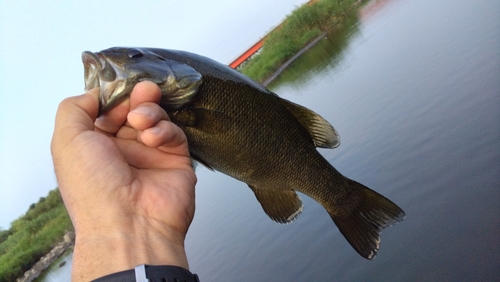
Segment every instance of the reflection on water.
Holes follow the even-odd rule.
[[[321,77],[325,69],[337,69],[344,56],[343,53],[346,50],[353,35],[359,32],[358,25],[359,21],[358,14],[354,13],[333,29],[320,41],[314,46],[313,50],[306,52],[292,62],[292,64],[267,86],[271,89],[275,89],[284,84],[298,86],[307,83],[314,79],[317,73]]]

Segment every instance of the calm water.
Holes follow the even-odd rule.
[[[50,281],[57,282],[70,281],[73,253],[71,252],[65,255],[60,258],[54,262],[54,264],[50,266],[46,272],[42,273],[34,282],[41,281]],[[63,266],[59,266],[62,262],[66,262]]]
[[[400,205],[408,215],[403,222],[383,231],[381,248],[375,260],[369,261],[362,258],[350,247],[321,206],[302,194],[305,210],[295,222],[289,225],[279,225],[267,218],[248,186],[221,174],[198,168],[197,212],[186,242],[191,271],[198,273],[203,281],[493,281],[500,278],[500,2],[493,0],[470,1],[466,0],[420,1],[395,0],[391,1],[373,1],[360,18],[354,19],[349,29],[329,36],[294,62],[271,87],[277,94],[315,110],[332,123],[341,135],[342,143],[338,149],[320,151],[340,172],[376,190]]]

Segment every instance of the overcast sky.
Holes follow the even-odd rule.
[[[154,47],[185,50],[204,55],[228,64],[284,19],[286,15],[307,0],[284,0],[274,1],[262,0],[248,1],[238,0],[208,1],[180,0],[158,1],[12,1],[0,0],[0,217],[0,227],[8,230],[11,221],[24,214],[29,206],[57,186],[50,154],[50,143],[57,104],[66,97],[83,93],[84,85],[81,52],[86,50],[97,51],[114,46],[131,46]]]

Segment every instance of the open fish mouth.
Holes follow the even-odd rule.
[[[122,73],[116,64],[105,58],[103,54],[99,53],[95,53],[88,51],[82,52],[82,61],[84,65],[84,70],[85,92],[97,87],[100,87],[100,97],[99,102],[100,104],[99,115],[107,111],[112,107],[120,102],[122,100],[110,99],[115,96],[119,96],[121,92],[126,91],[126,78],[123,77]],[[114,102],[110,105],[111,100]]]
[[[92,89],[100,86],[99,73],[102,69],[103,64],[102,63],[98,56],[91,52],[86,51],[82,53],[82,61],[84,65],[85,90],[88,91]]]
[[[101,113],[104,105],[106,105],[106,102],[109,97],[105,97],[103,94],[107,91],[101,86],[101,82],[99,74],[103,69],[103,64],[105,64],[105,58],[99,58],[95,53],[88,51],[82,52],[82,61],[84,65],[84,71],[85,91],[88,91],[92,89],[97,87],[101,87],[100,92],[99,99],[99,113]]]

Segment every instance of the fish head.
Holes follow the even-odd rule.
[[[95,53],[88,51],[82,52],[82,60],[84,65],[85,87],[86,91],[100,86],[100,104],[99,115],[105,113],[123,101],[128,98],[134,86],[141,81],[151,81],[155,83],[160,87],[162,94],[162,104],[169,110],[175,110],[190,102],[195,95],[199,86],[202,81],[202,75],[190,66],[164,57],[147,48],[136,48],[114,47]]]

